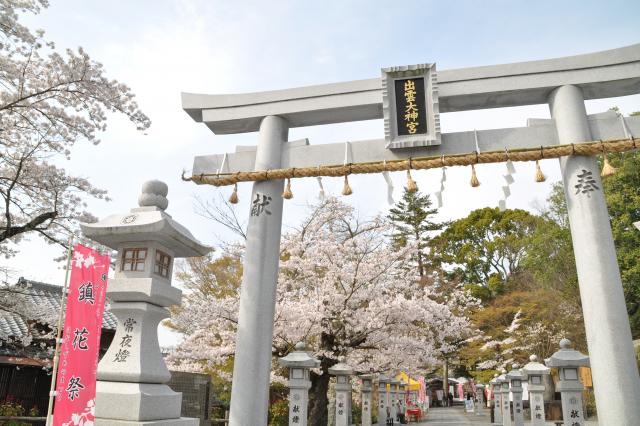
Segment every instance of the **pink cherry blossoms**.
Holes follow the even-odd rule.
[[[334,199],[328,199],[317,206],[299,227],[283,236],[273,342],[273,355],[282,356],[299,341],[305,341],[317,358],[330,361],[322,365],[333,365],[341,356],[359,371],[383,371],[399,369],[416,372],[435,362],[439,354],[449,352],[451,343],[466,338],[469,330],[469,320],[459,313],[459,307],[474,302],[462,289],[447,287],[447,295],[438,294],[440,278],[436,277],[427,285],[419,280],[417,271],[410,263],[412,247],[395,248],[389,240],[390,224],[380,217],[365,221],[360,220],[352,208]],[[195,291],[185,296],[181,310],[172,319],[173,324],[186,334],[186,338],[169,358],[174,368],[197,370],[219,366],[233,356],[239,298],[239,290],[233,294],[217,298],[202,291]]]

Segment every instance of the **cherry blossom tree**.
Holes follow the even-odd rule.
[[[389,239],[391,225],[382,216],[363,221],[350,207],[331,197],[319,204],[302,224],[283,236],[273,344],[274,359],[289,352],[297,342],[304,341],[321,363],[320,368],[312,373],[310,418],[314,425],[327,424],[327,392],[329,384],[328,369],[342,358],[360,371],[395,371],[401,369],[415,373],[434,363],[439,352],[451,342],[466,337],[469,325],[466,317],[456,314],[455,307],[466,300],[473,301],[462,288],[447,288],[448,295],[445,299],[438,291],[440,278],[435,277],[432,285],[426,285],[415,269],[406,267],[416,249],[410,245],[397,248]],[[239,298],[239,290],[218,298],[210,291],[199,291],[204,287],[197,285],[192,287],[172,320],[173,325],[188,336],[169,359],[175,366],[188,369],[214,369],[233,356]]]
[[[2,211],[0,215],[0,254],[7,256],[15,254],[8,242],[18,242],[25,234],[38,234],[49,242],[63,245],[78,220],[89,221],[94,219],[85,209],[85,197],[106,198],[106,192],[95,187],[84,178],[73,176],[56,164],[57,159],[69,157],[72,146],[79,140],[86,140],[95,144],[99,142],[98,133],[106,130],[107,113],[118,113],[127,117],[139,130],[149,127],[150,121],[139,109],[129,88],[115,80],[108,79],[101,64],[92,60],[82,48],[59,53],[52,42],[46,41],[42,30],[33,32],[19,22],[18,12],[38,13],[49,5],[47,0],[0,0],[0,199]]]

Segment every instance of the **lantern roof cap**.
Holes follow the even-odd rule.
[[[138,201],[139,207],[131,209],[130,212],[110,215],[95,223],[80,223],[84,235],[89,238],[113,249],[117,249],[123,243],[134,242],[155,241],[170,249],[175,257],[191,257],[202,256],[211,251],[211,247],[204,245],[197,240],[186,227],[180,224],[164,211],[168,205],[167,195],[168,189],[166,184],[157,180],[153,180],[144,183]]]
[[[550,369],[543,364],[539,362],[536,355],[530,355],[530,362],[525,365],[522,370],[526,377],[530,375],[550,375]]]
[[[512,369],[506,376],[508,380],[521,380],[525,378],[524,374],[522,372],[519,367],[520,367],[519,364],[512,364]]]
[[[559,368],[566,367],[570,367],[589,366],[590,364],[588,356],[572,348],[572,342],[568,339],[565,338],[560,341],[560,345],[561,349],[553,354],[551,357],[545,360],[545,364],[549,367]]]
[[[331,375],[337,375],[335,376],[343,375],[350,376],[348,375],[353,375],[354,371],[352,367],[347,364],[343,362],[338,362],[340,363],[336,364],[328,370]]]
[[[305,347],[304,343],[300,342],[295,345],[295,351],[291,352],[286,356],[278,359],[279,363],[282,367],[292,368],[315,368],[320,365],[320,361],[312,357],[305,351],[304,352]]]
[[[381,373],[378,377],[378,382],[383,383],[390,383],[391,379],[390,377],[382,374]]]

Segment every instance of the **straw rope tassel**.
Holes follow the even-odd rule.
[[[345,175],[344,178],[344,184],[342,192],[342,196],[343,195],[347,196],[352,194],[353,192],[349,184],[347,175]]]
[[[606,152],[604,155],[604,163],[601,174],[602,177],[606,177],[611,176],[615,174],[616,170],[609,162]]]
[[[229,198],[229,203],[233,204],[237,204],[239,200],[238,198],[237,187],[237,182],[236,184],[235,182],[233,191],[230,197]]]
[[[344,167],[346,167],[351,163],[350,148],[350,142],[346,141],[345,143],[344,162]],[[349,175],[345,174],[344,179],[344,184],[342,192],[342,196],[343,195],[347,196],[352,194],[353,192],[349,184],[348,180],[348,176]],[[349,168],[349,173],[350,171],[350,166]]]
[[[535,182],[541,183],[546,181],[546,177],[543,173],[540,166],[539,161],[540,160],[536,160],[536,167],[535,178]]]
[[[416,183],[412,178],[410,170],[407,170],[407,184],[406,189],[408,193],[414,193],[418,191],[418,187]]]
[[[293,197],[293,195],[291,189],[291,179],[289,178],[287,178],[287,184],[283,193],[282,192],[282,197],[285,199],[292,199]]]
[[[476,187],[480,186],[480,183],[478,179],[476,174],[475,165],[473,164],[471,164],[472,169],[472,173],[471,177],[470,184],[472,187]]]

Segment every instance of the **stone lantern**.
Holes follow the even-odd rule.
[[[484,390],[485,386],[482,384],[475,384],[477,402],[476,407],[476,414],[478,415],[482,415],[482,410],[484,407]]]
[[[524,366],[522,370],[528,382],[529,399],[531,410],[531,426],[545,426],[545,416],[544,399],[543,395],[545,390],[545,376],[550,375],[550,369],[538,362],[538,359],[536,355],[530,355],[530,362]]]
[[[518,364],[513,364],[512,369],[507,375],[507,379],[509,380],[511,393],[513,397],[513,422],[514,426],[524,426],[524,419],[522,398],[523,390],[522,383],[525,377],[520,369]]]
[[[111,345],[99,364],[97,372],[95,425],[112,425],[124,422],[128,425],[198,425],[198,419],[180,418],[181,406],[181,394],[172,391],[166,384],[171,378],[160,351],[157,334],[158,323],[170,315],[167,307],[181,304],[181,291],[171,285],[174,258],[202,256],[211,250],[197,241],[188,230],[174,220],[164,211],[168,205],[166,184],[159,181],[150,181],[143,184],[138,201],[139,206],[128,213],[111,215],[96,223],[80,225],[85,236],[117,251],[115,278],[108,280],[107,297],[112,301],[110,310],[118,318],[118,326]]]
[[[571,348],[571,341],[563,338],[560,342],[560,350],[555,353],[548,359],[545,362],[548,367],[557,368],[559,375],[559,382],[555,389],[561,393],[563,415],[564,423],[573,426],[584,426],[585,423],[582,400],[582,392],[584,388],[579,379],[579,367],[585,366],[589,366],[589,357]]]
[[[361,395],[362,422],[362,426],[372,426],[372,394],[374,374],[364,374],[359,376],[362,382]]]
[[[289,401],[289,425],[295,425],[306,426],[308,415],[308,391],[311,386],[309,374],[310,369],[319,367],[320,361],[310,356],[305,350],[304,342],[300,342],[295,345],[295,351],[278,360],[280,365],[289,369],[289,379],[288,386],[290,390]]]
[[[353,368],[345,363],[341,362],[328,369],[330,374],[336,376],[336,417],[335,426],[349,426],[349,416],[351,408],[351,388],[350,377],[354,372]]]
[[[507,372],[504,368],[501,375],[498,378],[500,385],[502,412],[502,422],[503,426],[512,426],[510,397],[509,382],[507,376]]]
[[[502,424],[502,414],[501,391],[501,384],[498,374],[494,374],[494,378],[490,381],[491,389],[492,396],[494,404],[493,408],[494,418],[494,423]]]
[[[378,407],[378,423],[380,424],[387,419],[387,409],[389,406],[389,394],[387,386],[391,379],[388,376],[380,375],[378,379],[379,400]]]
[[[391,393],[390,402],[391,415],[395,422],[398,418],[398,416],[400,409],[398,406],[398,399],[399,387],[400,381],[392,377],[390,384],[390,389]]]

